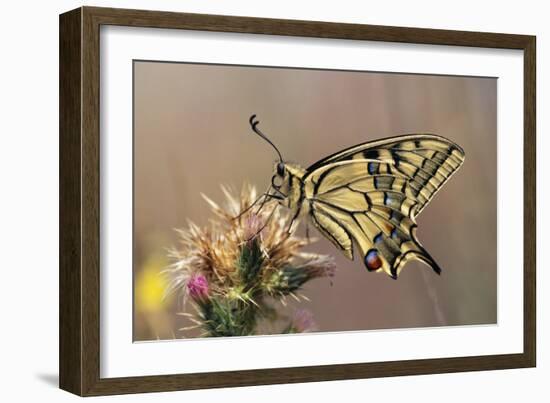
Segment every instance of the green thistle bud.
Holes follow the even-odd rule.
[[[246,243],[241,246],[241,250],[236,262],[236,267],[241,279],[246,286],[252,287],[256,281],[262,266],[264,259],[258,240],[256,238]]]
[[[273,294],[277,294],[286,295],[296,291],[307,282],[315,278],[324,277],[332,277],[336,268],[332,259],[323,257],[323,258],[314,259],[298,266],[287,265],[272,275],[265,285],[266,289]]]
[[[239,300],[231,300],[223,298],[212,298],[208,303],[200,305],[200,314],[203,324],[202,326],[210,337],[216,337],[239,336],[253,334],[256,323],[257,306],[245,303]]]

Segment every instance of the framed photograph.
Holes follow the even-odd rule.
[[[530,367],[535,366],[535,36],[84,7],[60,15],[60,388],[82,396]]]

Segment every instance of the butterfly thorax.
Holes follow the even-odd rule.
[[[278,178],[281,184],[278,191],[285,197],[280,203],[292,210],[297,210],[301,205],[304,197],[303,190],[303,177],[306,171],[303,168],[296,164],[284,163],[284,175]]]

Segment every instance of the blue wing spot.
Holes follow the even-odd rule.
[[[396,210],[399,210],[404,199],[405,198],[401,195],[397,194],[391,194],[391,195],[386,192],[384,192],[384,205]]]
[[[372,175],[376,173],[378,168],[378,163],[373,162],[369,162],[368,165],[368,173]]]
[[[404,241],[400,235],[396,227],[391,232],[391,234],[390,235],[392,240],[396,243],[399,248],[401,245]]]

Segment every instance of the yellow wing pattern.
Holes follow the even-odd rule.
[[[439,273],[440,269],[415,237],[416,222],[415,218],[429,202],[434,195],[460,166],[464,160],[464,151],[457,145],[441,137],[432,135],[408,135],[357,145],[321,160],[307,169],[303,179],[305,195],[312,220],[321,233],[334,243],[348,257],[353,260],[353,241],[359,246],[366,268],[372,271],[384,271],[395,279],[407,261],[416,259],[426,263]]]

